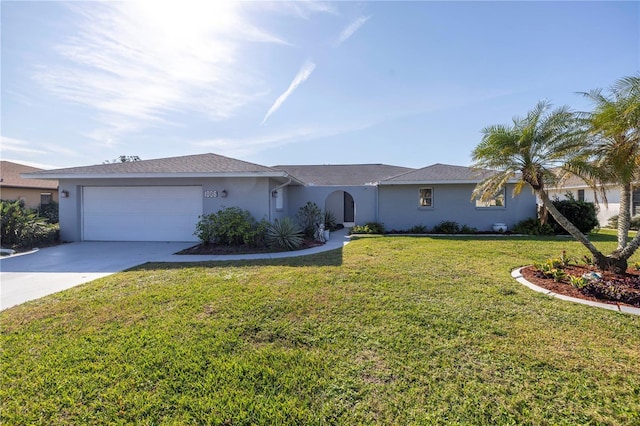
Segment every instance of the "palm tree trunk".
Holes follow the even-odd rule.
[[[640,230],[636,235],[622,250],[617,253],[619,257],[626,260],[630,258],[636,251],[640,246]]]
[[[618,244],[617,251],[621,251],[626,247],[628,239],[628,235],[630,227],[631,213],[630,207],[631,199],[631,185],[627,183],[620,186],[620,200],[617,233]]]
[[[539,190],[538,195],[542,201],[544,208],[549,212],[559,225],[563,227],[573,238],[582,244],[593,254],[594,258],[603,257],[605,256],[588,240],[586,236],[558,210],[549,198],[545,190]]]
[[[608,257],[603,254],[587,239],[585,235],[581,232],[565,217],[564,217],[550,200],[545,190],[538,190],[537,194],[543,202],[543,205],[560,225],[575,239],[586,247],[592,254],[594,258],[594,262],[598,269],[602,271],[610,271],[617,274],[625,273],[628,266],[627,260],[633,252],[626,257],[622,256],[624,252],[617,250]],[[640,231],[631,243],[624,249],[631,248],[632,244],[635,244],[636,250],[640,244]]]

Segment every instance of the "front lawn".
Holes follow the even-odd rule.
[[[342,250],[291,259],[228,263],[146,265],[1,312],[1,352],[0,421],[4,424],[302,424],[500,424],[565,425],[585,424],[640,425],[640,317],[555,300],[529,290],[509,277],[513,268],[559,255],[562,250],[579,258],[588,253],[570,239],[543,238],[443,237],[371,237],[356,240]],[[615,237],[602,235],[593,238],[607,253],[615,247]]]

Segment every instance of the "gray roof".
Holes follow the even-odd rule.
[[[377,183],[385,179],[414,170],[416,169],[383,164],[353,164],[351,165],[283,165],[273,166],[274,169],[284,170],[289,174],[312,186],[357,186]]]
[[[231,158],[215,154],[203,154],[119,163],[101,164],[89,166],[75,167],[41,171],[27,174],[23,177],[48,179],[55,178],[140,177],[168,175],[193,176],[248,176],[257,174],[272,177],[287,177],[283,172],[272,168]]]
[[[432,183],[477,183],[490,176],[493,172],[486,170],[480,170],[468,167],[449,165],[437,163],[436,164],[402,174],[385,180],[381,182],[382,185],[405,184]]]

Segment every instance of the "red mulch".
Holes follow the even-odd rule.
[[[595,296],[582,291],[571,285],[568,277],[558,283],[551,278],[543,278],[537,275],[535,267],[529,266],[522,268],[521,273],[526,280],[538,286],[549,290],[555,293],[586,300],[617,305],[618,304],[633,306],[617,301]],[[609,272],[601,272],[592,267],[572,265],[563,268],[566,274],[579,277],[586,273],[595,271],[601,274],[604,281],[613,281],[620,290],[640,295],[640,271],[633,269],[627,269],[626,274],[622,275],[616,274]]]
[[[176,253],[178,255],[222,255],[245,254],[250,254],[269,253],[278,252],[265,247],[256,247],[248,245],[233,246],[213,244],[199,244],[192,247],[188,248]],[[300,250],[323,245],[320,241],[305,240],[298,250]]]

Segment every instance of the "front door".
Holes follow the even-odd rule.
[[[348,193],[344,191],[344,222],[349,223],[355,221],[355,204],[352,196]]]

